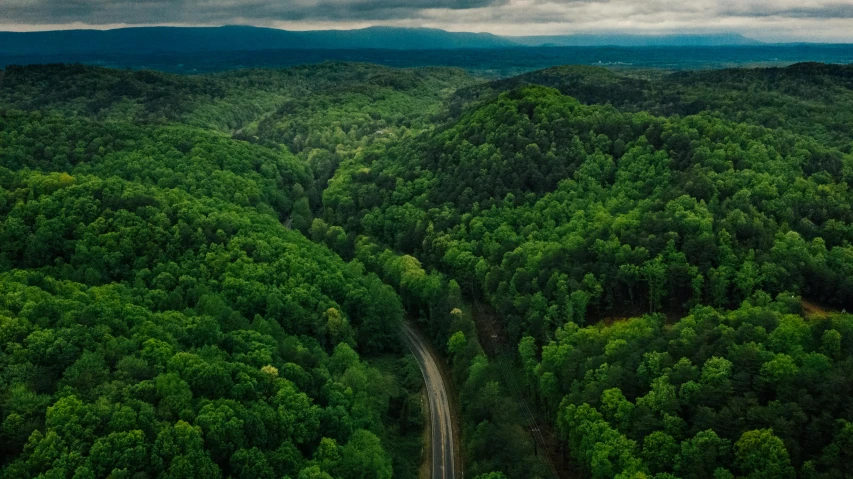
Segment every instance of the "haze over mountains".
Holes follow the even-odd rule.
[[[615,46],[638,47],[663,46],[726,46],[759,45],[764,43],[735,33],[723,33],[721,34],[682,34],[660,35],[626,34],[588,34],[544,36],[505,37],[518,44],[531,47],[546,46]]]
[[[398,50],[533,47],[540,46],[707,46],[754,45],[761,43],[736,34],[683,35],[584,35],[503,37],[488,33],[450,32],[438,29],[414,28],[375,27],[353,30],[290,31],[267,28],[240,26],[217,27],[144,27],[107,30],[74,30],[31,32],[0,32],[0,53],[14,55],[77,53],[139,53],[306,49],[389,49]]]

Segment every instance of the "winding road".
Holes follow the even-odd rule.
[[[424,378],[428,398],[431,429],[432,479],[455,479],[454,458],[454,442],[451,411],[443,376],[437,364],[420,335],[410,324],[406,323],[403,330],[403,335],[411,350],[417,360]]]

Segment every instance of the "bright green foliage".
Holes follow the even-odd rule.
[[[399,255],[388,249],[383,249],[366,237],[357,237],[353,248],[355,256],[370,270],[376,272],[400,293],[408,310],[417,312],[422,319],[428,319],[428,325],[437,344],[445,343],[451,356],[453,377],[459,392],[462,421],[463,449],[468,459],[465,469],[474,474],[490,471],[505,471],[510,478],[533,474],[537,477],[545,475],[547,466],[537,457],[526,426],[526,417],[514,399],[507,378],[510,365],[489,360],[484,353],[471,315],[461,310],[463,306],[458,283],[439,273],[425,271],[417,259],[408,255]],[[345,240],[339,243],[335,234],[324,236],[326,243],[345,254],[349,251]],[[323,230],[323,223],[315,221],[312,234]]]
[[[13,171],[25,168],[47,172],[93,175],[106,179],[113,176],[138,184],[167,190],[177,188],[199,198],[204,197],[243,207],[270,207],[284,219],[302,198],[291,193],[312,186],[309,172],[293,156],[281,151],[230,140],[214,133],[184,126],[131,126],[120,123],[101,123],[82,118],[72,119],[38,113],[13,112],[0,115],[0,145],[4,153],[2,166]]]
[[[675,459],[679,454],[679,447],[677,441],[670,435],[662,431],[655,431],[643,439],[642,456],[651,471],[665,471],[673,469],[673,463]]]
[[[344,162],[323,195],[323,232],[339,225],[350,234],[338,251],[395,250],[401,264],[408,255],[417,259],[417,270],[434,268],[458,283],[461,290],[492,306],[507,336],[517,344],[519,374],[544,413],[556,421],[576,462],[593,477],[648,475],[688,478],[765,477],[798,473],[827,478],[845,474],[840,446],[850,417],[843,400],[851,386],[848,315],[802,315],[800,296],[838,308],[852,307],[853,196],[850,192],[853,136],[843,126],[851,104],[849,67],[801,65],[782,70],[702,72],[667,75],[659,84],[588,68],[557,68],[461,91],[441,127],[397,140],[378,140]],[[500,388],[479,379],[487,361],[472,351],[467,380],[501,395]],[[774,431],[743,443],[744,451],[736,446],[748,431]],[[465,351],[457,339],[450,350],[455,358]],[[338,232],[323,239],[330,245],[342,239]],[[788,125],[773,121],[771,115],[792,119]],[[766,452],[770,463],[754,460]]]
[[[464,333],[461,331],[456,331],[451,337],[448,341],[447,349],[450,354],[455,355],[459,354],[463,352],[466,344],[466,339]]]
[[[454,107],[458,109],[471,102],[490,98],[504,91],[528,84],[552,87],[587,104],[611,104],[624,111],[646,111],[659,115],[692,115],[705,111],[733,121],[756,124],[809,135],[824,143],[847,149],[851,147],[848,125],[853,121],[853,95],[850,88],[853,83],[853,69],[848,65],[802,63],[783,68],[765,68],[683,71],[670,74],[648,72],[644,75],[622,74],[599,67],[561,66],[524,74],[511,78],[462,89],[454,98]]]
[[[0,110],[0,423],[0,477],[224,477],[245,478],[316,477],[391,478],[393,462],[382,442],[402,425],[421,423],[419,410],[398,420],[410,390],[390,387],[393,376],[367,365],[361,355],[401,351],[397,335],[403,314],[402,302],[389,286],[281,224],[303,212],[314,183],[310,170],[285,150],[231,140],[213,132],[183,125],[163,125],[154,98],[162,98],[164,108],[185,107],[170,98],[209,80],[175,78],[153,73],[125,73],[73,67],[10,70],[5,94],[43,103],[12,102],[21,107],[43,106],[66,115]],[[29,94],[14,75],[44,75],[54,81],[69,68],[76,72],[55,90],[78,91],[87,78],[95,83],[134,78],[147,93],[129,94],[127,102],[139,101],[148,113],[143,124],[128,123],[92,105],[76,105],[71,98]],[[328,442],[341,444],[339,464],[313,457]],[[131,112],[121,100],[110,109]]]
[[[246,70],[191,77],[75,66],[9,67],[0,83],[0,477],[196,477],[343,479],[415,477],[422,415],[419,371],[410,359],[399,359],[398,328],[406,311],[447,353],[458,396],[466,475],[479,478],[544,477],[549,473],[530,437],[529,420],[515,398],[527,396],[535,415],[552,420],[575,466],[590,477],[711,479],[796,477],[830,479],[847,476],[853,448],[853,420],[846,400],[853,389],[853,318],[801,302],[801,297],[839,309],[853,307],[853,170],[850,66],[796,65],[788,68],[624,75],[588,67],[561,67],[480,85],[459,70],[398,70],[367,65],[331,63],[280,70]]]
[[[590,476],[597,479],[611,478],[619,476],[628,478],[633,473],[641,471],[642,463],[636,456],[636,442],[628,439],[617,430],[611,427],[595,409],[586,403],[578,407],[572,405],[568,406],[560,417],[558,422],[561,428],[567,433],[570,446],[574,455],[580,459],[584,464],[588,464]]]
[[[573,453],[596,474],[595,467],[604,467],[599,474],[613,474],[635,467],[623,457],[641,457],[647,473],[669,472],[683,478],[712,478],[721,467],[748,477],[793,477],[794,466],[811,460],[813,470],[826,472],[828,478],[845,470],[843,459],[837,453],[846,422],[839,424],[831,418],[845,417],[846,405],[837,392],[850,389],[849,372],[853,366],[849,335],[853,330],[853,315],[839,314],[811,322],[792,312],[790,302],[767,302],[756,306],[747,301],[740,309],[726,313],[702,306],[672,326],[663,324],[660,316],[647,316],[604,327],[579,328],[571,323],[556,332],[558,339],[544,346],[536,371],[541,381],[550,375],[560,378],[558,390],[542,389],[544,402],[552,408],[558,398],[564,398],[559,411],[561,427],[569,437]],[[836,361],[818,351],[827,331],[847,331],[840,336],[845,348]],[[599,442],[642,445],[611,447],[634,454],[608,452],[608,460],[597,459]],[[616,343],[621,343],[618,353],[612,352]],[[809,441],[801,441],[802,434],[809,434]]]
[[[746,473],[748,478],[762,479],[767,478],[789,478],[795,476],[794,471],[790,464],[788,453],[782,441],[774,435],[772,429],[746,431],[735,444],[736,456],[736,461],[740,468]]]
[[[321,65],[300,66],[284,69],[248,69],[206,75],[184,76],[151,71],[126,71],[78,65],[52,65],[10,66],[6,68],[0,101],[5,107],[22,110],[43,110],[90,117],[99,120],[120,120],[150,123],[178,122],[232,132],[250,138],[261,129],[261,139],[279,140],[288,146],[302,145],[325,148],[332,138],[353,138],[357,132],[372,134],[382,127],[410,126],[437,112],[441,99],[451,94],[457,87],[471,84],[474,79],[461,70],[445,68],[395,69],[373,65],[329,62]]]
[[[366,145],[372,139],[403,134],[406,130],[424,128],[432,115],[438,114],[443,99],[457,86],[470,83],[470,78],[460,70],[442,69],[399,70],[373,66],[349,64],[326,64],[319,73],[317,67],[300,67],[288,70],[295,76],[310,72],[310,81],[317,84],[304,87],[318,90],[313,95],[300,95],[290,98],[258,124],[256,134],[260,139],[284,144],[295,153],[304,155],[313,165],[319,166],[330,160],[340,150]],[[329,178],[331,171],[317,176]]]
[[[116,284],[90,287],[36,273],[15,272],[0,276],[2,308],[9,317],[3,340],[7,349],[19,352],[4,357],[4,389],[14,392],[4,403],[3,451],[10,463],[5,477],[31,477],[58,467],[56,461],[90,469],[99,478],[115,468],[184,478],[187,471],[210,471],[206,478],[230,471],[236,477],[274,477],[270,471],[295,471],[304,460],[297,450],[283,455],[282,443],[309,446],[324,435],[345,440],[358,428],[381,428],[382,391],[371,389],[376,380],[357,382],[354,376],[375,373],[354,357],[345,369],[331,374],[331,361],[318,342],[286,334],[281,326],[257,316],[247,328],[226,331],[214,323],[214,334],[206,339],[192,334],[202,317],[196,310],[154,312],[144,305],[152,300],[140,295],[139,287]],[[270,374],[270,365],[285,373],[286,377]],[[387,461],[380,448],[375,454]],[[251,349],[262,356],[246,355]],[[317,407],[317,400],[330,406]]]
[[[390,461],[381,447],[379,439],[369,431],[359,430],[354,433],[346,445],[341,448],[341,457],[338,466],[338,475],[343,478],[350,479],[392,479],[392,469]]]
[[[465,289],[478,288],[507,319],[512,335],[529,332],[539,339],[567,321],[578,322],[613,311],[679,310],[702,302],[731,307],[761,289],[774,295],[787,290],[832,303],[843,303],[853,291],[847,275],[852,201],[845,184],[852,157],[818,144],[815,140],[722,121],[709,115],[664,119],[642,114],[622,114],[609,107],[585,106],[552,90],[530,87],[501,95],[498,99],[464,115],[458,122],[437,133],[407,142],[376,144],[343,169],[324,194],[324,204],[334,212],[334,221],[363,232],[451,273]],[[393,192],[377,185],[394,184]]]

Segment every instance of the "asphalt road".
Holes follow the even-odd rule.
[[[436,362],[420,335],[408,324],[404,324],[404,336],[413,354],[417,360],[424,378],[428,397],[431,428],[431,459],[432,479],[451,479],[455,478],[452,417],[444,380]]]

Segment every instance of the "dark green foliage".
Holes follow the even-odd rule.
[[[706,111],[720,118],[806,134],[826,144],[850,151],[851,140],[848,126],[853,119],[853,66],[812,63],[799,63],[788,67],[740,69],[682,71],[666,75],[656,71],[643,71],[619,74],[597,67],[554,67],[483,85],[477,85],[461,90],[454,100],[454,110],[458,111],[471,102],[490,98],[506,90],[532,84],[552,87],[587,104],[610,104],[624,111],[645,111],[658,115],[691,115]]]
[[[265,205],[272,208],[283,217],[288,215],[300,196],[292,193],[313,187],[310,174],[295,158],[279,149],[270,149],[228,139],[214,133],[184,126],[154,126],[132,127],[123,123],[102,123],[84,119],[12,111],[0,113],[0,145],[4,152],[3,166],[13,171],[25,168],[49,172],[66,172],[74,174],[88,174],[106,177],[115,176],[134,183],[167,189],[178,188],[197,197],[208,197],[241,206],[258,207]]]
[[[0,101],[4,106],[24,110],[44,109],[83,114],[100,118],[133,119],[152,122],[160,122],[177,119],[201,101],[208,101],[223,97],[226,91],[220,85],[206,77],[182,77],[151,71],[126,71],[88,67],[81,65],[56,65],[9,66],[3,74],[0,92]]]
[[[247,69],[208,75],[186,76],[150,71],[126,71],[78,65],[52,65],[10,66],[0,73],[0,104],[5,108],[59,112],[68,115],[80,115],[100,120],[124,120],[157,124],[179,122],[231,132],[244,139],[251,139],[261,123],[260,140],[278,141],[288,146],[305,146],[335,149],[329,142],[341,127],[351,141],[384,128],[419,124],[439,111],[440,100],[452,94],[457,87],[472,84],[473,78],[461,70],[428,68],[406,70],[352,63],[328,62],[321,65],[300,66],[286,69]],[[318,128],[324,132],[309,132],[305,127]]]
[[[280,222],[311,223],[306,197],[315,185],[309,169],[283,148],[254,145],[190,126],[124,122],[74,105],[74,97],[54,99],[31,94],[45,105],[15,104],[25,108],[44,107],[51,113],[0,110],[0,389],[0,464],[2,477],[207,477],[268,478],[334,475],[343,478],[391,478],[393,461],[382,441],[420,436],[420,410],[401,412],[420,384],[395,387],[397,370],[381,371],[360,360],[360,354],[400,353],[398,330],[404,313],[399,297],[376,277],[287,228]],[[153,93],[127,93],[125,100],[145,105],[161,92],[182,95],[182,87],[207,81],[87,69],[65,83],[56,83],[64,66],[29,73],[43,76],[41,87],[83,92],[114,77],[150,82]],[[400,477],[418,465],[400,463]],[[29,96],[19,84],[8,94]]]
[[[537,455],[527,426],[528,420],[513,394],[507,375],[512,366],[508,362],[510,358],[489,358],[483,351],[471,313],[464,303],[458,283],[440,273],[425,271],[417,259],[408,255],[399,255],[388,249],[381,248],[367,237],[359,236],[351,246],[339,227],[328,227],[322,219],[315,219],[310,232],[316,241],[325,241],[329,246],[346,255],[352,254],[371,271],[375,271],[385,282],[394,286],[401,296],[409,313],[420,319],[424,328],[428,329],[437,345],[447,344],[452,377],[458,391],[466,474],[477,474],[489,471],[505,471],[508,477],[547,477],[547,465]]]
[[[321,193],[326,187],[342,160],[351,156],[353,152],[378,140],[387,140],[406,136],[409,131],[430,128],[432,118],[440,112],[444,102],[456,88],[470,84],[473,79],[460,70],[440,69],[397,70],[357,64],[325,64],[318,73],[316,68],[294,68],[294,72],[311,72],[310,81],[302,88],[306,91],[294,95],[281,102],[277,109],[239,132],[234,136],[266,144],[284,144],[311,169],[315,179],[316,193],[311,196],[313,206],[319,206]]]
[[[581,328],[571,323],[556,332],[558,339],[543,347],[540,362],[533,366],[539,381],[556,376],[558,388],[541,391],[548,408],[558,407],[562,430],[572,441],[573,453],[593,465],[594,444],[613,442],[614,451],[625,450],[605,462],[614,469],[599,473],[591,469],[592,476],[609,477],[621,471],[642,470],[653,473],[668,472],[687,478],[714,477],[720,467],[730,468],[738,477],[793,477],[793,466],[814,472],[809,477],[842,477],[845,473],[845,459],[837,455],[848,426],[849,412],[846,401],[851,389],[851,351],[828,357],[822,337],[841,335],[846,348],[852,344],[853,316],[841,313],[822,319],[804,319],[799,313],[799,302],[789,296],[774,302],[761,293],[740,308],[727,313],[701,306],[672,326],[664,324],[661,316],[647,316],[604,327]],[[594,430],[602,438],[589,439]]]
[[[457,86],[470,83],[470,78],[459,70],[437,69],[398,70],[351,64],[328,64],[324,70],[328,78],[321,80],[314,74],[316,94],[292,97],[258,124],[256,134],[260,139],[286,145],[295,153],[320,149],[330,150],[333,154],[339,148],[351,148],[373,138],[395,134],[401,129],[423,128],[433,114],[438,114],[442,100]]]
[[[329,63],[283,70],[246,70],[194,77],[71,66],[10,67],[0,84],[0,463],[3,477],[78,477],[391,478],[417,475],[422,421],[419,372],[410,358],[399,358],[398,328],[405,313],[421,324],[446,355],[458,398],[466,475],[488,479],[549,475],[530,434],[525,397],[538,417],[551,421],[576,468],[594,478],[845,478],[853,447],[851,315],[821,309],[800,297],[837,309],[853,307],[853,171],[850,67],[808,64],[776,69],[620,74],[590,67],[560,67],[481,85],[456,69],[397,70],[358,64]]]
[[[799,295],[839,308],[852,308],[851,259],[851,134],[839,128],[822,129],[848,116],[845,108],[796,111],[788,128],[766,122],[761,111],[790,112],[819,95],[818,104],[848,103],[846,67],[827,67],[809,71],[796,67],[783,70],[699,72],[666,77],[657,91],[643,82],[595,69],[555,69],[524,79],[508,80],[505,85],[542,81],[579,94],[585,103],[609,102],[613,105],[585,105],[550,88],[527,86],[483,98],[477,105],[450,112],[443,127],[398,141],[378,141],[344,163],[324,194],[326,241],[335,223],[418,259],[418,267],[439,269],[473,295],[480,295],[495,307],[511,340],[518,341],[524,380],[544,413],[555,418],[571,455],[591,477],[632,477],[638,474],[688,478],[759,477],[842,477],[846,456],[840,456],[851,416],[847,407],[846,314],[806,322],[801,315]],[[452,328],[447,349],[454,358],[465,355],[470,331]],[[507,394],[484,380],[474,390],[492,399]],[[689,94],[708,102],[688,112]],[[693,82],[688,94],[675,82]],[[463,396],[463,401],[483,405],[482,399]],[[661,99],[664,92],[678,99],[671,104]]]
[[[280,227],[275,218],[207,199],[197,200],[176,191],[168,193],[121,181],[78,176],[63,187],[61,174],[44,176],[36,172],[2,185],[10,197],[30,198],[4,212],[3,253],[7,265],[32,270],[3,276],[4,345],[3,388],[37,400],[26,410],[4,400],[4,461],[9,461],[8,477],[32,476],[56,467],[56,459],[71,468],[90,467],[98,477],[117,467],[157,475],[176,460],[162,455],[162,466],[124,457],[128,448],[104,445],[106,470],[100,470],[96,459],[100,441],[130,441],[146,459],[166,430],[184,421],[197,428],[205,443],[184,460],[213,462],[203,467],[247,477],[268,477],[264,471],[302,468],[301,454],[282,463],[276,452],[288,442],[310,450],[322,436],[346,443],[353,432],[367,428],[381,433],[388,396],[370,376],[379,374],[362,364],[354,351],[347,362],[334,362],[347,337],[366,351],[397,347],[395,325],[403,314],[395,294],[376,280],[365,278],[323,249]],[[46,463],[40,452],[49,443],[60,452]],[[60,405],[77,419],[50,419]],[[152,200],[142,206],[106,208],[100,205],[135,204],[145,196]],[[32,183],[53,192],[40,194],[24,185]],[[246,455],[265,457],[268,465],[247,459]],[[79,452],[64,460],[62,450]],[[82,422],[91,407],[92,422]],[[44,236],[45,242],[24,241]]]
[[[335,220],[368,233],[447,270],[466,288],[479,288],[509,321],[510,333],[533,332],[539,337],[567,321],[582,322],[589,316],[643,310],[679,310],[700,303],[735,305],[761,288],[773,294],[787,290],[846,307],[852,290],[847,278],[852,198],[847,191],[846,180],[852,163],[850,155],[824,147],[810,138],[774,133],[759,127],[733,124],[704,115],[672,119],[618,113],[612,108],[582,105],[551,90],[533,87],[503,95],[440,133],[405,144],[376,145],[346,167],[325,193],[325,205],[335,212]],[[392,191],[379,188],[387,183],[397,185]],[[839,175],[827,170],[827,157]]]

